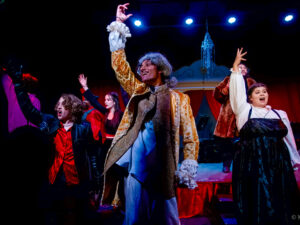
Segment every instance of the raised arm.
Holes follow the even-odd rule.
[[[129,3],[124,3],[126,4],[118,5],[116,13],[116,21],[119,22],[123,23],[124,22],[133,15],[131,14],[126,15],[126,12],[124,12],[128,9]]]
[[[9,74],[14,84],[15,90],[16,95],[18,100],[18,103],[23,113],[27,120],[38,126],[40,126],[40,125],[43,120],[43,115],[39,110],[34,107],[28,95],[27,90],[25,90],[22,79],[22,73],[20,68],[20,71],[14,71],[16,70],[11,68],[9,71]]]
[[[237,50],[237,52],[235,60],[233,64],[233,70],[231,76],[230,74],[229,89],[229,93],[231,106],[233,111],[236,115],[240,114],[247,104],[247,97],[244,78],[239,70],[238,66],[241,62],[246,60],[247,59],[243,58],[247,53],[248,52],[242,52],[243,48]]]
[[[109,35],[109,40],[110,50],[112,53],[111,57],[112,63],[112,67],[114,70],[117,78],[120,84],[129,95],[131,96],[134,92],[140,86],[145,85],[137,79],[132,71],[130,66],[126,59],[126,55],[124,50],[127,37],[131,37],[129,29],[124,23],[132,14],[125,15],[125,12],[129,3],[126,4],[118,6],[116,16],[116,21],[112,22],[107,28]]]
[[[83,96],[90,102],[92,106],[103,114],[105,114],[107,111],[107,109],[99,103],[96,96],[92,93],[88,87],[87,82],[87,78],[84,74],[80,74],[78,77],[78,80],[81,86],[84,91]]]
[[[78,79],[79,82],[84,91],[87,91],[89,89],[87,83],[87,77],[83,74],[79,74]]]

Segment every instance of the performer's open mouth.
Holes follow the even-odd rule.
[[[265,97],[263,97],[259,98],[260,101],[264,102],[265,101]]]
[[[144,76],[148,75],[148,71],[143,71],[141,75]]]

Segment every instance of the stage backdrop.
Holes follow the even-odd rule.
[[[269,100],[269,104],[275,109],[280,109],[286,111],[291,122],[300,123],[300,82],[282,82],[278,83],[268,84]],[[213,90],[192,90],[190,91],[185,91],[185,93],[189,95],[191,100],[191,104],[195,118],[198,115],[199,109],[204,97],[206,98],[210,109],[215,119],[217,119],[219,112],[220,108],[220,104],[213,98]]]
[[[275,109],[280,109],[286,111],[289,117],[290,121],[296,123],[300,123],[300,82],[281,82],[279,83],[273,83],[268,85],[269,97],[269,104]],[[203,88],[203,86],[196,90],[193,88],[195,90],[180,90],[189,95],[190,99],[190,102],[196,122],[197,124],[203,116],[208,116],[209,118],[205,127],[205,132],[202,130],[198,133],[206,133],[201,138],[209,138],[210,135],[212,135],[213,129],[220,111],[220,104],[213,97],[213,88]],[[113,90],[119,94],[120,105],[122,110],[126,109],[125,108],[125,104],[127,100],[123,101],[121,88],[117,82],[105,81],[104,82],[94,85],[91,89],[95,95],[98,95],[99,97],[98,101],[102,104],[104,104],[104,95]]]

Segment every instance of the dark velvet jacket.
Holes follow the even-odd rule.
[[[216,126],[214,131],[214,135],[219,137],[226,138],[233,138],[239,135],[238,134],[238,133],[236,125],[236,120],[230,104],[229,94],[229,90],[228,83],[229,85],[230,76],[226,76],[224,80],[217,85],[214,91],[213,95],[216,100],[220,103],[222,104],[220,110],[219,116],[218,117]],[[244,84],[246,85],[246,89],[256,82],[255,80],[250,77],[244,77],[244,79],[248,82]]]
[[[93,136],[90,124],[87,122],[83,122],[79,124],[74,123],[71,129],[72,141],[73,150],[74,154],[75,165],[78,173],[79,179],[81,184],[92,181],[97,182],[99,178],[99,173],[96,166],[96,145]],[[21,83],[15,83],[15,89],[16,93],[20,107],[24,114],[26,118],[39,127],[41,131],[47,135],[52,143],[55,136],[60,125],[60,121],[52,115],[43,113],[35,108],[31,103],[26,92],[23,87]],[[55,147],[53,143],[53,153],[55,153]]]

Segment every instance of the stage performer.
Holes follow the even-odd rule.
[[[234,156],[235,148],[234,144],[238,141],[238,132],[237,130],[235,116],[233,112],[230,104],[229,93],[229,84],[230,76],[226,76],[223,81],[218,84],[214,90],[213,95],[216,100],[221,104],[220,112],[217,121],[214,132],[214,137],[216,141],[220,147],[223,163],[223,169],[222,169],[224,173],[229,173],[232,161]],[[247,92],[248,87],[255,83],[255,80],[249,76],[249,70],[245,64],[242,63],[238,65],[242,75],[245,80],[246,90]]]
[[[128,3],[117,6],[116,20],[108,26],[110,49],[112,53],[112,66],[118,80],[123,88],[131,97],[125,111],[122,119],[107,155],[104,169],[105,177],[105,183],[102,202],[109,203],[113,198],[116,185],[112,169],[115,163],[126,171],[125,184],[125,219],[124,224],[161,224],[176,225],[180,224],[175,193],[176,174],[180,182],[192,189],[197,186],[195,180],[198,164],[196,160],[198,156],[199,141],[193,115],[188,96],[184,94],[171,89],[172,83],[170,77],[172,68],[169,62],[162,54],[153,52],[148,53],[139,59],[137,73],[141,80],[137,79],[126,59],[125,50],[126,38],[131,36],[129,29],[124,23],[132,14],[125,15]],[[179,170],[177,170],[179,155],[180,135],[182,135],[184,159]]]
[[[71,94],[63,94],[58,101],[55,107],[57,113],[57,117],[50,114],[46,114],[38,110],[32,105],[26,90],[23,85],[20,72],[11,71],[10,75],[14,83],[16,94],[20,107],[26,118],[39,127],[41,131],[51,139],[53,144],[53,159],[49,168],[48,181],[45,187],[41,192],[41,207],[45,208],[45,216],[46,224],[51,222],[59,224],[84,224],[85,216],[88,209],[89,191],[99,189],[99,181],[100,175],[97,168],[96,153],[96,148],[90,124],[86,122],[81,122],[83,111],[82,100]]]
[[[105,100],[104,102],[105,106],[101,105],[98,100],[98,96],[94,95],[89,88],[87,82],[87,78],[84,74],[80,74],[78,78],[80,84],[83,90],[84,90],[83,95],[84,98],[89,101],[92,106],[99,111],[104,115],[104,130],[103,134],[105,139],[104,143],[102,146],[99,159],[100,173],[102,173],[107,152],[111,144],[116,132],[122,118],[123,114],[122,110],[120,109],[119,98],[118,94],[115,92],[110,92],[105,95]],[[123,191],[119,190],[119,194],[113,203],[114,206],[119,206],[120,203],[119,198],[124,199]]]
[[[91,104],[94,108],[101,112],[105,117],[104,119],[105,127],[105,145],[108,149],[109,148],[116,132],[123,115],[123,113],[121,109],[120,110],[119,98],[118,94],[115,92],[110,92],[105,95],[105,106],[102,106],[98,101],[98,97],[94,95],[93,94],[89,88],[87,84],[87,78],[84,74],[80,74],[78,78],[79,82],[84,90],[83,95]]]
[[[93,134],[94,139],[97,145],[97,149],[96,153],[97,159],[97,164],[99,173],[101,174],[103,170],[103,165],[102,160],[103,162],[101,155],[103,151],[105,140],[104,116],[98,110],[94,108],[88,100],[83,96],[82,97],[83,106],[84,112],[82,117],[82,121],[86,121],[90,123]],[[90,194],[90,204],[96,209],[98,209],[100,203],[100,199],[102,191],[101,186],[102,188],[103,184],[100,184],[100,189],[96,191],[98,192],[91,191]],[[84,91],[81,87],[80,91],[83,93]],[[103,178],[101,179],[100,177],[100,181],[104,179]]]
[[[247,60],[244,57],[247,52],[243,52],[243,48],[237,50],[237,54],[233,66],[233,71],[230,77],[229,92],[231,105],[232,109],[236,116],[237,127],[240,135],[240,150],[236,155],[233,164],[233,192],[234,200],[237,205],[238,215],[238,222],[242,225],[254,225],[258,224],[265,225],[282,225],[295,224],[299,221],[292,217],[300,214],[299,207],[299,193],[291,160],[295,160],[299,163],[296,146],[289,120],[286,113],[281,110],[276,110],[267,105],[269,96],[266,85],[261,83],[256,83],[249,87],[248,94],[249,104],[247,98],[245,87],[245,81],[238,67],[241,61]],[[295,153],[289,153],[289,149]]]

